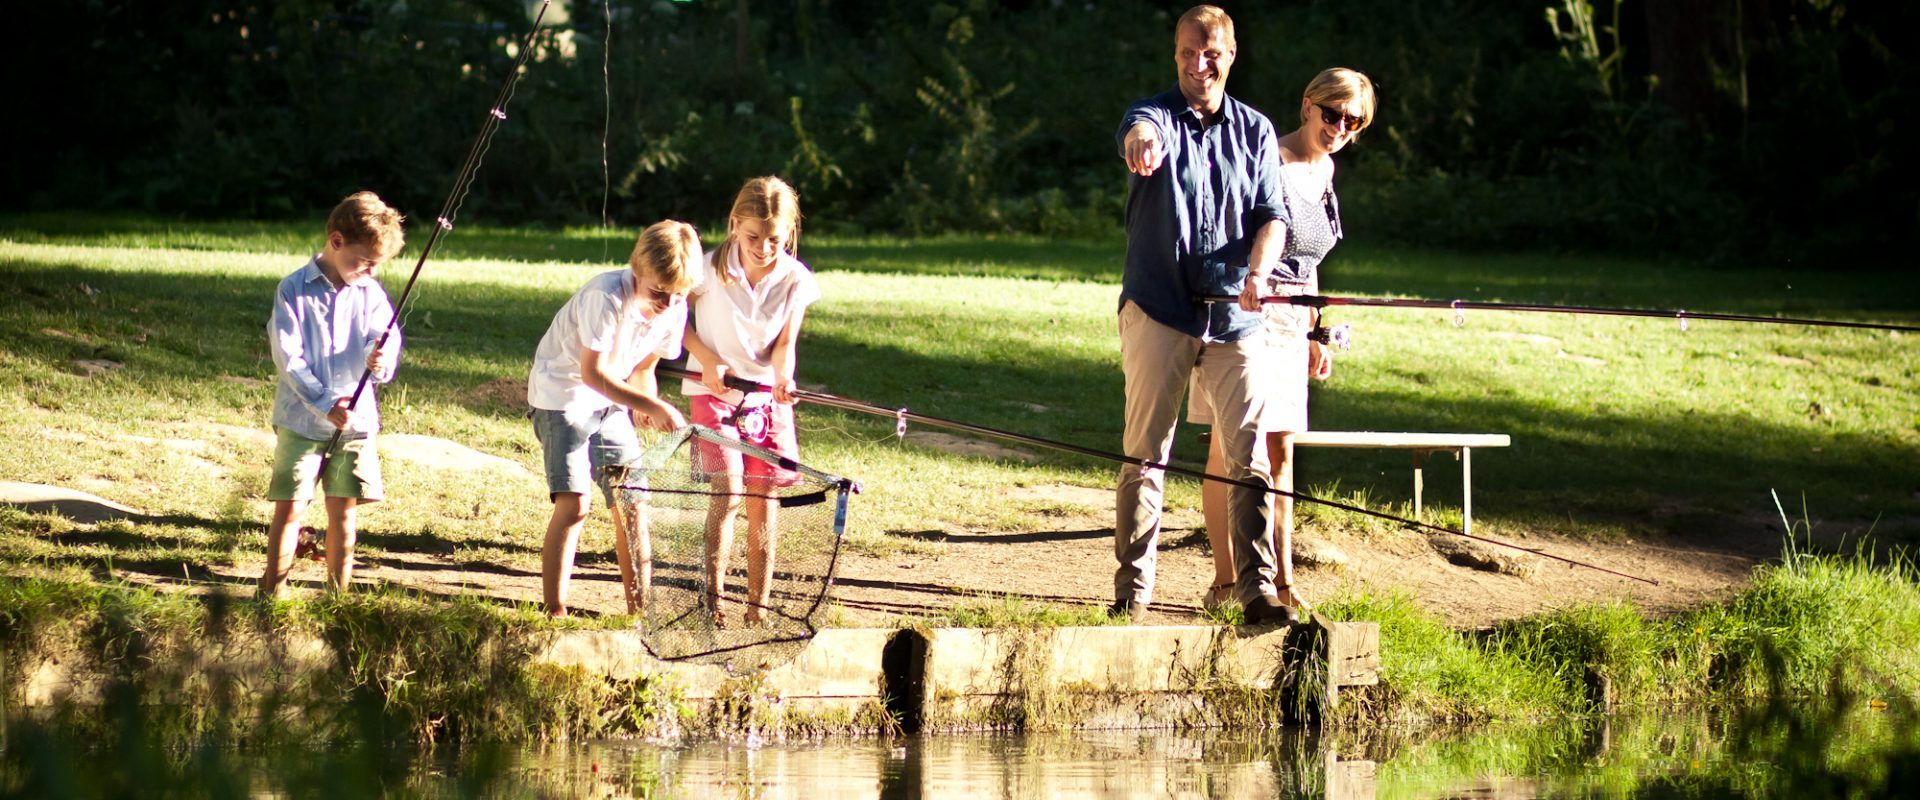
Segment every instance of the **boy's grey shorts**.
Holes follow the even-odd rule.
[[[611,483],[605,478],[609,467],[624,465],[639,458],[641,450],[627,410],[617,405],[593,412],[572,413],[536,408],[529,413],[536,435],[543,448],[545,474],[551,496],[563,492],[575,493],[585,496],[596,483],[610,505],[614,502]]]

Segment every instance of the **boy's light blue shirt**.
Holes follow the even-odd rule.
[[[351,396],[378,338],[394,316],[385,289],[371,276],[336,289],[321,270],[317,257],[280,282],[267,334],[278,377],[271,423],[310,439],[329,440],[337,429],[325,416],[338,401]],[[362,439],[380,429],[375,393],[371,384],[361,397],[343,439]],[[390,382],[396,371],[401,338],[397,327],[386,343],[387,367],[373,376],[375,383]]]

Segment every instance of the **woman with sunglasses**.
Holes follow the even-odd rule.
[[[1268,276],[1263,296],[1319,294],[1319,265],[1343,234],[1333,182],[1335,168],[1332,157],[1372,122],[1376,104],[1373,84],[1362,72],[1335,67],[1319,73],[1307,86],[1299,108],[1300,127],[1278,139],[1282,192],[1291,219],[1282,258]],[[1331,375],[1331,351],[1308,335],[1319,326],[1319,309],[1283,304],[1265,305],[1267,333],[1274,349],[1275,381],[1261,426],[1266,435],[1274,487],[1293,491],[1293,434],[1307,430],[1307,377],[1324,380]],[[1215,579],[1202,604],[1211,609],[1232,597],[1235,578],[1232,540],[1227,534],[1227,486],[1210,480],[1203,486],[1203,508],[1215,565]],[[1292,581],[1291,548],[1293,500],[1280,495],[1274,517],[1278,571],[1273,581],[1279,601],[1297,609],[1304,605]],[[1225,468],[1217,440],[1210,448],[1207,472],[1220,475]],[[1197,419],[1190,413],[1192,422],[1211,425],[1211,419]]]

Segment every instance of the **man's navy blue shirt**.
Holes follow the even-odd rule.
[[[1267,221],[1289,222],[1282,197],[1277,142],[1272,123],[1265,115],[1228,95],[1211,125],[1202,120],[1177,88],[1136,103],[1125,113],[1117,136],[1124,159],[1126,133],[1140,121],[1155,125],[1165,154],[1161,167],[1148,177],[1131,176],[1125,221],[1128,240],[1120,304],[1131,300],[1153,320],[1192,336],[1225,343],[1241,339],[1261,328],[1261,314],[1241,310],[1235,303],[1202,304],[1194,295],[1239,294],[1246,275],[1254,236]]]

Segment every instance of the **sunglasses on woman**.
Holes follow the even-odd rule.
[[[1344,121],[1346,132],[1357,132],[1364,126],[1365,120],[1359,116],[1346,114],[1340,110],[1321,104],[1314,104],[1320,113],[1323,123],[1330,127],[1339,128]]]

